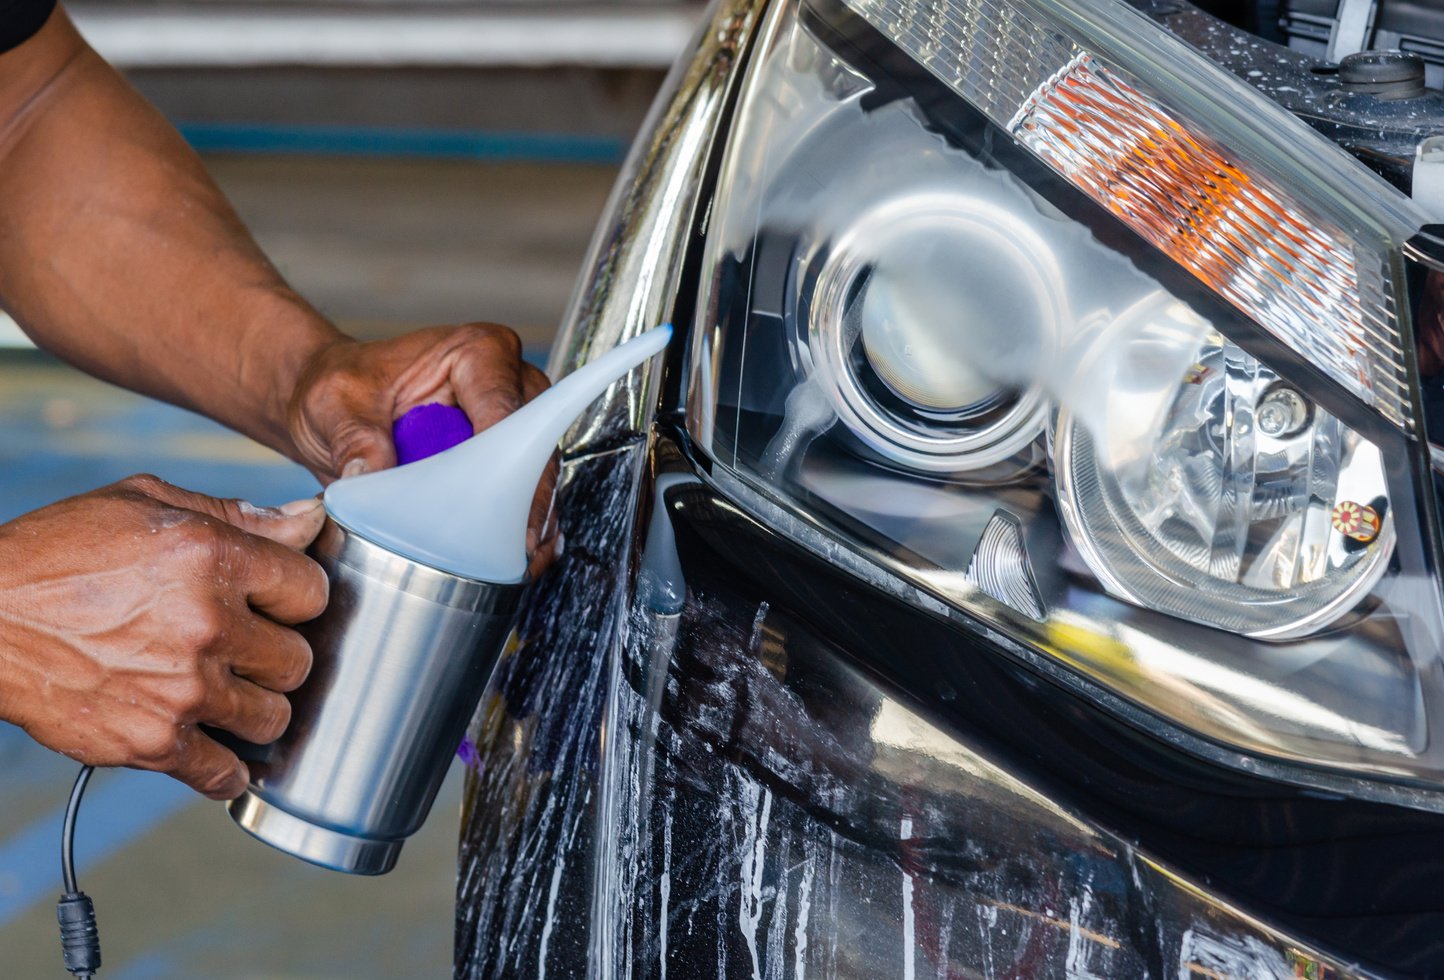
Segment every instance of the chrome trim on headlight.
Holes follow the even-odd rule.
[[[708,199],[701,191],[715,140],[748,43],[766,5],[739,0],[722,0],[702,23],[690,57],[684,56],[668,76],[638,140],[626,160],[599,224],[547,366],[554,379],[669,318],[676,304],[678,283],[696,215],[694,209]],[[617,432],[641,432],[651,412],[654,369],[634,373],[608,390],[604,407],[587,415],[561,443],[564,453],[575,454],[616,438]]]

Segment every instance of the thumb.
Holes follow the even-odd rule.
[[[302,499],[277,507],[261,507],[244,500],[214,497],[180,488],[152,476],[131,478],[132,487],[163,503],[212,517],[248,533],[263,537],[296,550],[304,550],[318,535],[325,521],[325,511],[321,500],[316,497]]]
[[[383,427],[359,420],[352,420],[340,428],[331,440],[332,456],[336,468],[325,482],[338,477],[348,477],[370,472],[376,472],[393,467],[396,463],[396,454],[390,427]]]
[[[276,507],[257,507],[244,501],[235,501],[242,512],[240,521],[227,520],[236,527],[298,551],[304,551],[318,536],[326,520],[326,513],[320,497],[308,497]]]

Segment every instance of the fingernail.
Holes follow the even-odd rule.
[[[343,468],[341,474],[342,478],[347,478],[357,476],[363,474],[367,471],[367,465],[365,461],[359,458],[349,461]]]
[[[525,546],[528,557],[535,552],[539,543],[539,538],[535,529],[529,528],[526,533],[525,540]]]
[[[289,517],[295,517],[309,514],[322,507],[322,501],[315,497],[309,497],[285,504],[278,508],[281,513]]]

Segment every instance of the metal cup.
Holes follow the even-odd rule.
[[[307,861],[343,872],[378,876],[392,869],[404,840],[422,826],[511,628],[521,587],[468,580],[412,561],[363,539],[330,518],[309,553],[330,576],[330,602],[323,615],[299,628],[311,644],[315,662],[306,683],[291,696],[294,717],[284,735],[253,758],[249,790],[227,806],[234,822],[256,838]]]

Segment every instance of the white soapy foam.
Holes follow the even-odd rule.
[[[572,373],[514,414],[449,450],[405,466],[336,481],[325,492],[326,509],[333,518],[363,538],[420,563],[473,580],[503,584],[522,581],[527,565],[525,538],[531,504],[538,482],[557,443],[584,409],[620,377],[660,352],[671,338],[671,326],[661,326],[618,347]]]

